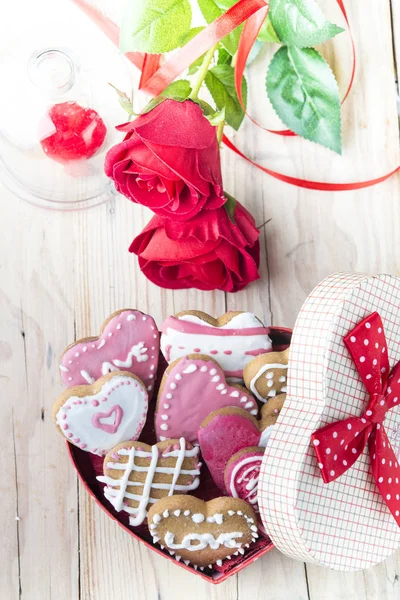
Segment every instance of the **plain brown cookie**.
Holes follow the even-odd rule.
[[[148,518],[149,529],[154,541],[159,544],[178,560],[182,560],[187,564],[191,564],[196,568],[212,567],[213,564],[222,565],[222,561],[234,555],[243,554],[258,537],[255,513],[247,503],[239,499],[225,497],[221,497],[205,502],[192,496],[182,495],[175,495],[163,499],[153,505],[149,511]]]
[[[279,395],[269,399],[267,403],[265,403],[261,409],[261,418],[259,422],[262,431],[271,425],[275,424],[281,411],[284,404],[286,398],[286,394],[279,394]]]

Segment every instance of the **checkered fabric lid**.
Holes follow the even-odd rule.
[[[259,482],[258,492],[261,515],[266,529],[277,548],[293,558],[345,571],[364,569],[380,562],[400,547],[400,530],[380,495],[372,476],[367,447],[356,463],[338,479],[328,484],[323,483],[314,450],[310,443],[310,434],[327,424],[353,416],[361,416],[369,400],[365,387],[343,342],[343,337],[363,319],[376,310],[383,320],[391,369],[400,359],[400,278],[387,275],[374,276],[340,273],[327,278],[310,294],[302,308],[295,324],[290,350],[287,399],[275,426],[264,456]],[[387,413],[384,426],[396,454],[400,455],[400,405]]]

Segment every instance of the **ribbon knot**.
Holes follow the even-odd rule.
[[[353,465],[368,446],[373,477],[382,497],[400,527],[400,470],[399,463],[385,431],[384,422],[387,412],[400,404],[400,363],[397,363],[390,372],[386,340],[380,315],[375,312],[361,322],[345,337],[344,341],[369,396],[369,402],[361,416],[352,416],[342,421],[331,423],[312,434],[311,439],[315,449],[324,482],[328,483],[338,478]]]
[[[372,394],[367,409],[363,414],[363,418],[373,424],[382,424],[389,409],[387,404],[385,395],[381,394]]]

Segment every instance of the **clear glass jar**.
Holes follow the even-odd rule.
[[[132,87],[130,75],[125,60],[103,35],[104,40],[96,34],[96,42],[107,46],[100,51],[93,50],[86,51],[77,45],[43,47],[34,51],[21,48],[16,57],[11,52],[9,59],[0,69],[1,80],[7,84],[3,87],[0,115],[0,178],[5,185],[21,198],[39,206],[63,210],[85,208],[106,200],[115,191],[112,182],[104,175],[104,160],[106,152],[112,145],[121,140],[121,134],[114,129],[116,125],[127,120],[127,116],[119,104],[117,94],[109,83],[129,93]],[[68,30],[68,37],[74,37],[74,31]]]

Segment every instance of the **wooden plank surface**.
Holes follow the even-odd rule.
[[[399,274],[400,220],[400,178],[395,177],[377,187],[359,192],[338,194],[303,191],[270,178],[223,149],[224,187],[253,212],[258,225],[268,222],[262,229],[261,280],[239,294],[161,291],[145,280],[126,248],[150,217],[150,213],[119,197],[89,211],[73,213],[49,212],[27,205],[0,186],[3,227],[0,242],[0,386],[4,403],[0,427],[2,443],[1,526],[3,545],[0,598],[8,599],[107,600],[185,600],[189,594],[195,600],[260,600],[268,597],[272,600],[393,600],[400,595],[400,553],[367,572],[343,574],[293,561],[275,550],[220,586],[213,587],[144,548],[120,530],[89,498],[77,481],[51,419],[51,404],[60,390],[56,360],[70,340],[95,333],[107,314],[128,305],[150,312],[159,323],[172,312],[196,307],[216,316],[230,309],[250,310],[272,323],[291,326],[305,297],[322,278],[337,269]],[[248,120],[235,139],[239,146],[264,165],[300,177],[334,181],[348,181],[378,176],[399,163],[399,140],[396,104],[393,46],[399,56],[400,41],[399,4],[388,0],[366,0],[362,2],[346,1],[358,52],[358,69],[353,92],[343,108],[344,152],[342,158],[300,139],[282,139],[256,129]],[[272,127],[277,122],[263,92],[267,51],[248,69],[252,114]],[[325,49],[343,89],[349,76],[349,41],[344,33]],[[21,7],[1,6],[0,61],[6,54],[10,14],[15,22]],[[322,6],[332,21],[343,22],[333,0],[323,0]],[[31,3],[31,20],[36,16]]]

